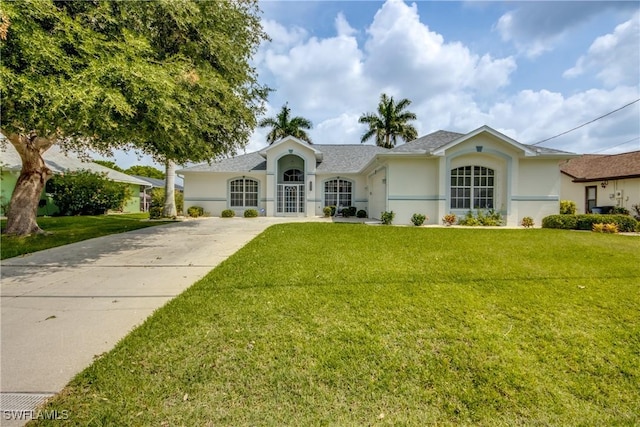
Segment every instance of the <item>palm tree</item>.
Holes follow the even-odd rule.
[[[410,141],[417,138],[417,132],[414,126],[407,123],[410,120],[416,120],[416,114],[403,110],[410,105],[411,101],[405,98],[401,100],[396,104],[393,97],[389,97],[384,93],[381,95],[377,113],[367,113],[362,115],[359,119],[359,123],[367,124],[370,128],[361,136],[361,143],[363,143],[375,135],[376,139],[376,145],[386,148],[391,148],[395,147],[398,136],[405,141]]]
[[[292,136],[307,142],[311,144],[312,142],[309,136],[304,129],[312,129],[312,123],[307,119],[298,116],[291,118],[291,110],[288,106],[288,103],[285,103],[279,113],[274,117],[265,118],[259,122],[259,127],[272,127],[271,131],[267,134],[267,141],[271,144],[278,140],[287,136]]]

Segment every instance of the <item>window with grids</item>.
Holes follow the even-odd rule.
[[[352,189],[353,187],[352,182],[340,179],[325,181],[324,188],[324,206],[344,206],[342,207],[352,206]]]
[[[230,191],[230,207],[258,207],[258,181],[247,178],[240,178],[230,182],[229,193]]]
[[[486,167],[476,166],[464,166],[451,170],[451,209],[490,209],[494,207],[494,194],[495,174],[494,170]]]
[[[283,177],[284,182],[303,182],[304,180],[304,175],[302,171],[298,169],[291,169],[284,172]]]

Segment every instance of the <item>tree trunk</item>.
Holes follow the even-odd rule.
[[[176,164],[170,160],[166,160],[165,165],[165,200],[163,210],[163,217],[173,217],[177,216],[177,212],[175,200],[175,178]]]
[[[46,165],[42,157],[43,153],[54,144],[54,138],[43,138],[33,135],[11,134],[7,138],[20,155],[22,162],[22,168],[11,198],[7,214],[7,221],[6,234],[18,235],[22,236],[37,233],[43,233],[36,220],[38,206],[41,194],[47,180],[52,176],[52,172]]]

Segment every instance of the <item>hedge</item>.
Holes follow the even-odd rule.
[[[635,231],[638,223],[633,217],[627,215],[599,214],[581,214],[577,215],[553,215],[545,217],[542,222],[542,228],[568,229],[587,230],[592,230],[593,224],[599,223],[616,224],[620,232],[631,232]]]

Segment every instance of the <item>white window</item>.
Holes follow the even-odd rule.
[[[240,178],[231,181],[229,186],[230,204],[231,207],[236,207],[240,208],[249,207],[258,207],[258,181],[248,178]]]
[[[464,166],[451,170],[451,209],[489,209],[494,208],[494,196],[495,174],[494,170],[486,167],[476,166]]]
[[[324,182],[324,206],[330,206],[343,207],[352,206],[352,189],[353,187],[352,182],[342,179],[335,179]]]
[[[283,181],[286,182],[303,182],[304,180],[304,174],[301,170],[297,169],[290,169],[286,171],[285,171],[283,175]]]

